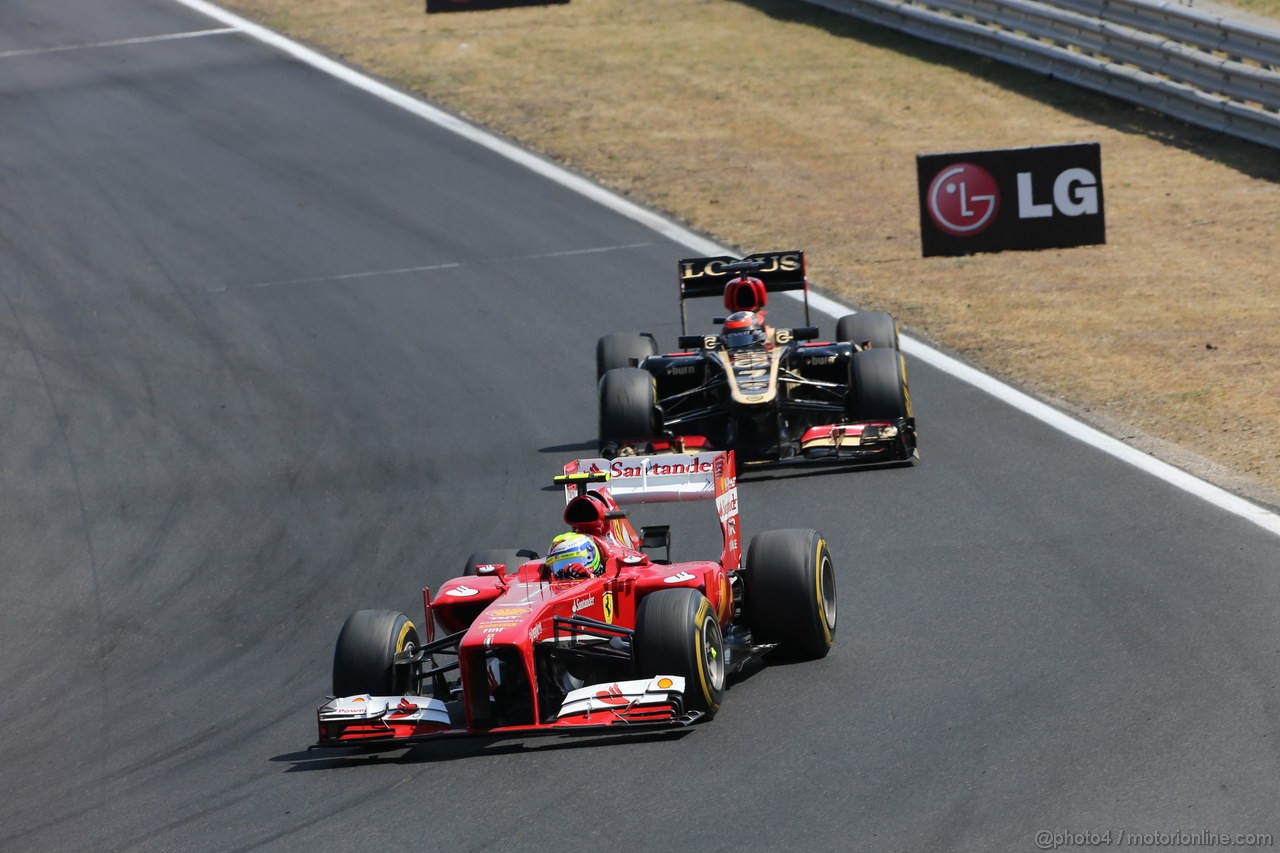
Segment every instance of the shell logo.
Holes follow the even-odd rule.
[[[663,677],[657,680],[656,685],[661,689],[668,689],[672,687],[674,683],[671,678]]]

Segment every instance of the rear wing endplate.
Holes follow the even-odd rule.
[[[678,272],[682,333],[687,333],[684,300],[691,298],[723,296],[726,284],[738,275],[749,275],[760,279],[769,293],[800,290],[804,292],[805,324],[810,324],[807,279],[804,251],[799,250],[754,253],[739,259],[726,256],[681,259],[678,263]]]

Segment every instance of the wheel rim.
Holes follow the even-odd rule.
[[[819,570],[820,576],[819,581],[820,593],[823,615],[828,633],[834,632],[837,620],[836,588],[833,567],[829,556],[824,552]]]
[[[397,638],[393,658],[404,653],[413,654],[419,647],[415,641],[416,635],[416,629],[412,622],[405,621]],[[393,693],[409,694],[415,687],[412,683],[412,677],[406,674],[401,674],[401,678],[397,678],[396,668],[392,663],[391,686]]]
[[[717,694],[723,689],[725,678],[725,669],[722,634],[719,625],[709,614],[704,620],[701,633],[702,640],[700,652],[704,669],[709,685]]]

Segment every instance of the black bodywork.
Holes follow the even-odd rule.
[[[602,357],[603,338],[596,352],[601,382],[601,449],[604,456],[657,449],[665,441],[678,448],[699,438],[715,449],[733,449],[742,463],[779,462],[797,458],[899,463],[916,457],[915,427],[894,318],[882,312],[870,312],[879,316],[879,327],[851,317],[840,320],[837,333],[846,339],[820,341],[817,327],[768,328],[766,342],[730,349],[720,333],[680,336],[677,352],[660,354],[650,335],[632,335],[635,343]],[[685,299],[722,296],[728,310],[763,311],[763,305],[738,305],[725,287],[738,276],[751,276],[769,292],[804,291],[806,324],[809,316],[804,252],[793,250],[752,254],[738,261],[730,257],[690,258],[678,261],[682,331],[686,322]],[[627,363],[653,378],[653,395],[645,405],[639,398],[647,382],[632,376],[630,391],[620,392],[602,372]],[[651,404],[654,417],[619,415]],[[858,330],[876,330],[877,341],[865,340]],[[653,436],[631,436],[636,429],[649,429]]]
[[[850,422],[860,417],[851,366],[857,347],[850,342],[805,342],[799,339],[817,336],[817,328],[805,327],[792,330],[774,330],[776,355],[761,345],[731,351],[724,348],[718,335],[681,340],[682,346],[697,341],[696,349],[649,357],[639,365],[654,377],[661,430],[671,436],[703,436],[716,448],[734,449],[743,462],[779,461],[795,457],[902,460],[910,458],[914,449],[914,429],[910,418],[895,419],[901,441],[833,451],[802,452],[801,440],[811,427]]]

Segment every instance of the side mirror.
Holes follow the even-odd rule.
[[[493,576],[502,579],[506,577],[507,567],[505,564],[486,564],[476,566],[476,572],[477,576]]]

